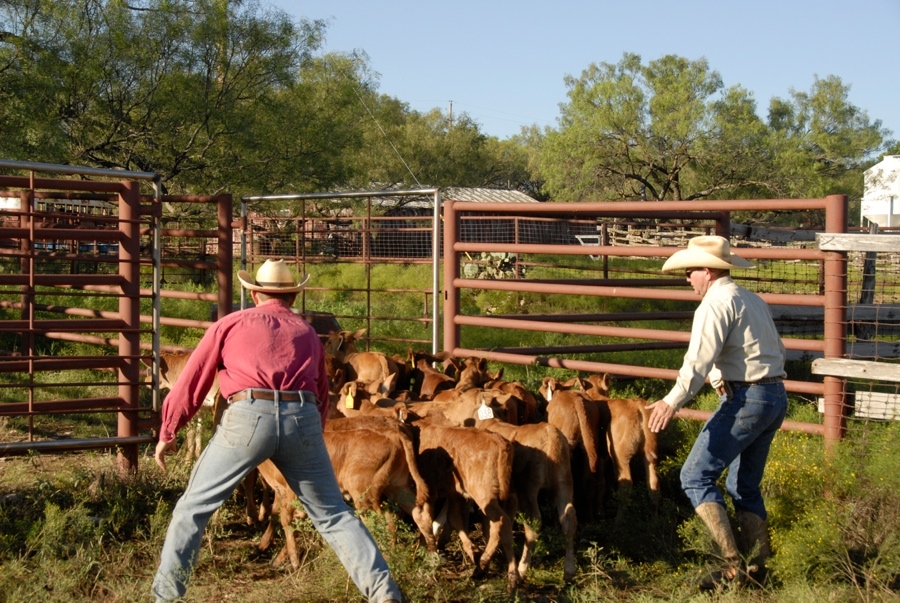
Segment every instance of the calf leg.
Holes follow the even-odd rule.
[[[625,518],[626,511],[631,499],[631,494],[633,486],[633,481],[629,462],[621,457],[615,457],[615,467],[617,475],[617,487],[615,496],[617,505],[617,513],[615,519],[615,525],[620,526]]]
[[[446,515],[446,522],[459,536],[464,553],[473,564],[475,568],[473,573],[473,577],[480,577],[480,572],[479,561],[481,554],[476,546],[469,537],[468,533],[469,515],[467,502],[455,496],[451,496],[445,503]]]
[[[299,557],[292,525],[294,518],[294,510],[292,502],[297,497],[288,486],[284,478],[275,466],[270,460],[266,460],[258,468],[259,473],[275,492],[272,509],[277,512],[285,536],[285,546],[273,562],[276,566],[283,563],[286,555],[294,569],[299,569]],[[270,516],[269,525],[259,546],[260,550],[265,550],[270,545],[274,535],[274,516]],[[261,547],[265,540],[265,548]]]
[[[653,507],[653,511],[657,513],[661,500],[661,495],[659,479],[657,472],[657,456],[655,451],[646,451],[644,457],[646,474],[650,499]]]
[[[564,569],[564,580],[568,582],[573,579],[577,570],[574,553],[574,549],[577,526],[577,521],[575,509],[571,501],[571,495],[557,494],[557,509],[559,516],[559,520],[565,539],[566,547]]]
[[[492,557],[499,545],[507,562],[507,572],[508,590],[514,590],[518,585],[520,580],[513,546],[512,523],[508,515],[500,506],[498,501],[494,500],[485,506],[482,510],[490,523],[490,536],[478,565],[482,572],[486,572],[489,566]]]
[[[522,516],[524,517],[523,524],[523,528],[525,539],[522,554],[518,564],[518,573],[520,578],[524,579],[530,566],[537,540],[540,521],[540,510],[538,500],[538,490],[530,487],[529,492],[525,493],[521,496]],[[516,516],[515,506],[511,504],[509,516]],[[518,500],[520,496],[514,497]]]

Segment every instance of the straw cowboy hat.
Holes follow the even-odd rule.
[[[739,256],[731,253],[729,241],[725,238],[720,236],[698,236],[689,240],[687,248],[676,252],[663,264],[662,271],[667,272],[690,268],[707,268],[718,269],[755,268],[753,264]]]
[[[246,270],[240,270],[237,277],[245,289],[266,293],[286,293],[297,292],[304,288],[309,278],[309,274],[305,275],[301,281],[295,284],[294,276],[282,258],[278,260],[266,260],[258,269],[254,280]]]

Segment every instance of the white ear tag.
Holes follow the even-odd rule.
[[[495,417],[491,408],[485,405],[483,398],[479,409],[477,415],[480,420],[485,420],[490,419]]]

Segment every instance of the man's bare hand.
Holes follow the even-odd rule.
[[[658,433],[666,429],[669,424],[677,412],[674,408],[662,400],[659,400],[645,407],[651,410],[652,412],[648,422],[648,425],[652,433]]]
[[[175,440],[168,442],[158,441],[155,451],[155,458],[156,462],[163,471],[166,471],[165,455],[175,452],[176,448],[176,444]]]

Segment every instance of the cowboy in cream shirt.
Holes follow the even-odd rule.
[[[683,270],[688,281],[702,300],[694,315],[689,346],[674,386],[664,398],[648,406],[652,411],[648,424],[653,433],[665,429],[677,411],[691,401],[708,377],[719,395],[720,405],[704,425],[680,471],[682,488],[719,547],[724,566],[701,582],[701,588],[712,589],[724,582],[742,583],[747,580],[764,581],[764,563],[769,554],[769,543],[767,517],[760,486],[771,443],[785,417],[787,398],[783,382],[785,350],[766,304],[759,296],[737,285],[730,275],[730,269],[753,268],[751,263],[731,252],[728,240],[719,236],[700,236],[690,240],[687,248],[672,255],[662,268],[666,272]],[[717,479],[728,470],[725,487],[733,502],[739,527],[740,547],[736,541]],[[741,554],[745,558],[755,551],[747,566],[742,565]]]
[[[729,275],[723,275],[711,282],[701,281],[706,289],[702,302],[695,312],[689,346],[674,387],[662,400],[677,410],[688,404],[702,387],[707,376],[714,389],[720,390],[726,382],[744,382],[753,383],[769,378],[787,376],[784,369],[785,349],[772,321],[768,305],[756,295],[737,285]]]

